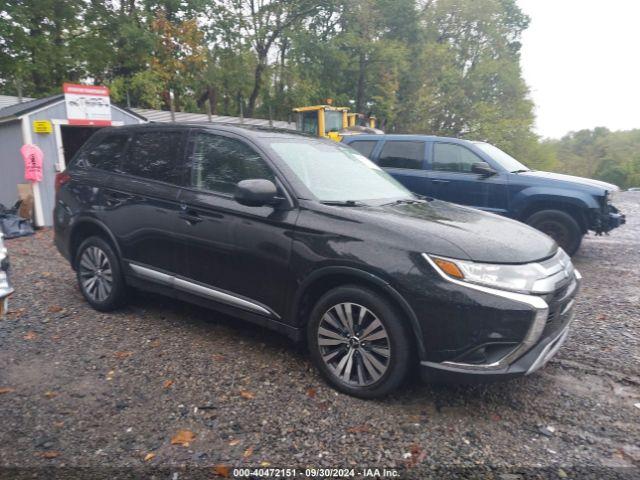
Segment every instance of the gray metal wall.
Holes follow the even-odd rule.
[[[53,211],[55,199],[55,194],[54,185],[56,172],[55,167],[58,157],[58,149],[60,146],[56,145],[55,133],[47,134],[39,134],[31,132],[33,143],[39,146],[44,153],[43,180],[40,185],[40,192],[42,199],[42,204],[45,226],[51,226],[53,221]],[[33,120],[66,120],[66,109],[64,99],[59,102],[48,106],[42,110],[34,112],[28,114],[28,123],[31,130]],[[111,112],[113,122],[124,122],[124,124],[135,124],[143,122],[138,117],[129,114],[121,110],[112,107]],[[68,161],[71,159],[64,159]]]
[[[17,183],[26,183],[24,177],[24,163],[19,151],[23,143],[21,126],[21,122],[19,120],[0,124],[0,202],[7,207],[12,206],[18,199]]]

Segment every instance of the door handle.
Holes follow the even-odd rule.
[[[203,218],[195,212],[194,211],[186,210],[187,211],[182,211],[179,215],[180,218],[184,220],[188,223],[192,225],[199,223],[203,221]]]
[[[431,179],[432,183],[441,184],[445,184],[450,183],[450,180],[438,179]]]

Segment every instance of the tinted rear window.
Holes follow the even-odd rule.
[[[361,140],[349,143],[349,146],[353,148],[366,157],[370,158],[374,148],[375,148],[377,141]]]
[[[424,155],[425,146],[424,142],[402,141],[386,141],[383,147],[378,163],[382,167],[409,169],[421,169]]]
[[[126,161],[122,164],[122,171],[140,177],[172,183],[176,183],[176,164],[180,155],[181,147],[182,132],[176,131],[157,131],[155,132],[142,132],[134,135],[128,150]]]
[[[85,167],[92,167],[108,171],[115,171],[119,169],[128,138],[125,134],[108,135],[97,144],[80,153],[74,165]]]

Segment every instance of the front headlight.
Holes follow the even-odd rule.
[[[454,259],[424,254],[423,255],[430,263],[443,274],[456,280],[498,289],[522,293],[548,293],[554,289],[549,283],[542,281],[554,273],[539,263],[532,263],[516,265],[479,263],[465,260]],[[557,255],[559,265],[567,265],[570,260],[566,253],[560,249]]]

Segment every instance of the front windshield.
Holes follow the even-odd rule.
[[[369,200],[392,200],[413,198],[412,194],[380,168],[368,159],[349,147],[318,140],[304,139],[286,140],[279,138],[270,140],[269,145],[320,202],[339,202],[350,201],[365,202]]]
[[[525,171],[529,171],[530,169],[508,154],[491,144],[482,142],[475,142],[475,145],[490,157],[490,158],[498,163],[509,172]]]

